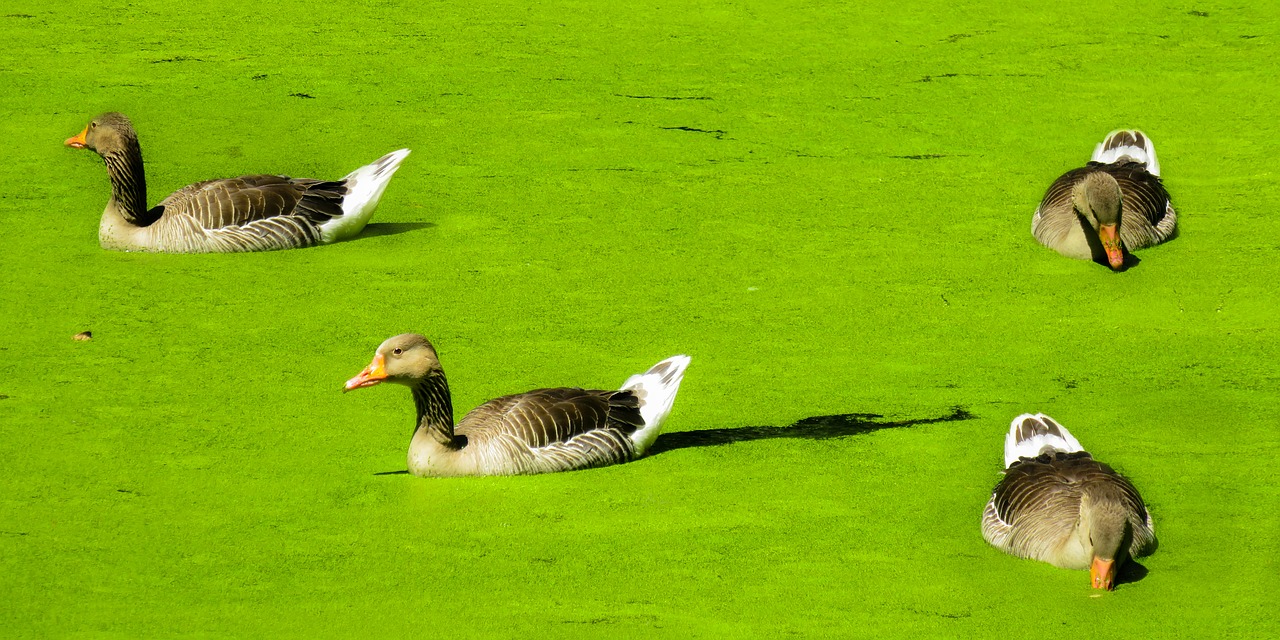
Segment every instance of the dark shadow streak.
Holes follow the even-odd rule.
[[[897,421],[880,421],[883,416],[878,414],[860,413],[819,416],[805,418],[787,427],[767,426],[749,426],[661,434],[647,453],[654,455],[668,451],[691,447],[715,446],[750,441],[780,438],[800,438],[812,440],[824,440],[868,433],[885,429],[973,419],[978,417],[958,405],[948,414],[940,417],[912,419]]]
[[[727,132],[723,130],[709,130],[685,126],[671,126],[669,127],[658,127],[661,129],[666,130],[690,132],[712,134],[717,139],[723,139],[727,134]]]
[[[436,227],[436,223],[426,222],[409,222],[387,223],[373,223],[367,224],[363,230],[355,239],[394,235],[405,233],[422,229],[427,229]]]
[[[787,427],[765,426],[747,426],[661,434],[648,451],[647,455],[654,455],[669,451],[691,447],[714,446],[750,441],[780,438],[800,438],[814,440],[823,440],[863,434],[885,429],[974,419],[978,416],[957,405],[945,416],[881,422],[882,414],[859,413],[816,416],[802,419]],[[409,474],[406,470],[373,473],[378,476]]]
[[[617,97],[621,97],[633,99],[655,99],[673,101],[691,100],[694,101],[709,101],[714,99],[708,96],[669,96],[645,95],[613,94]]]

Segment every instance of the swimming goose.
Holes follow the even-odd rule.
[[[982,528],[986,541],[1009,554],[1039,560],[1067,569],[1090,569],[1092,587],[1113,590],[1117,573],[1128,557],[1141,557],[1156,550],[1153,522],[1135,486],[1110,467],[1093,459],[1067,430],[1045,414],[1023,414],[1014,419],[1004,445],[1006,469],[984,510]]]
[[[81,133],[64,141],[67,147],[93,150],[104,159],[113,192],[101,219],[99,237],[102,248],[114,250],[189,253],[259,251],[283,249],[329,243],[355,236],[371,218],[386,185],[410,150],[397,150],[335,182],[273,175],[255,175],[201,182],[181,188],[148,210],[143,160],[138,139],[130,120],[120,113],[106,113],[92,120]]]
[[[566,471],[625,462],[641,456],[656,439],[663,421],[668,416],[690,358],[681,354],[662,361],[643,374],[633,375],[616,391],[557,388],[541,389],[490,400],[470,412],[454,427],[450,389],[433,345],[422,335],[404,334],[389,338],[377,348],[371,364],[344,385],[344,392],[390,382],[410,387],[417,411],[417,424],[408,453],[408,470],[416,476],[511,475]]]
[[[1095,149],[1090,161],[1086,166],[1065,173],[1050,186],[1033,217],[1032,232],[1039,242],[1068,257],[1106,262],[1116,271],[1124,266],[1124,250],[1132,251],[1157,244],[1171,238],[1175,231],[1176,213],[1160,178],[1160,169],[1153,143],[1139,130],[1119,130],[1111,133]]]

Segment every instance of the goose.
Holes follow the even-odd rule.
[[[426,477],[536,474],[589,468],[625,462],[641,456],[655,440],[671,408],[690,358],[681,354],[662,361],[644,373],[630,376],[619,390],[587,390],[579,388],[547,388],[493,399],[472,410],[455,427],[450,390],[435,349],[428,339],[415,333],[390,337],[377,348],[370,365],[345,383],[344,392],[388,382],[410,387],[417,412],[417,425],[408,450],[408,470],[414,475]]]
[[[1052,183],[1033,216],[1032,233],[1040,243],[1068,257],[1105,262],[1115,271],[1124,267],[1124,253],[1160,243],[1174,236],[1177,216],[1160,178],[1160,168],[1152,141],[1143,132],[1136,130],[1118,130],[1110,133],[1096,148],[1088,165],[1067,172]]]
[[[996,548],[1015,556],[1040,560],[1066,569],[1089,569],[1093,588],[1113,590],[1117,573],[1128,558],[1152,554],[1157,546],[1152,519],[1134,484],[1107,465],[1092,458],[1067,429],[1045,414],[1023,414],[1014,419],[1005,440],[1005,470],[984,510],[982,524],[983,537]]]
[[[397,150],[335,182],[273,175],[253,175],[200,182],[179,189],[149,210],[142,155],[136,132],[127,116],[112,112],[95,117],[81,133],[64,141],[68,147],[95,151],[105,163],[113,191],[100,221],[99,238],[102,247],[109,250],[184,253],[232,252],[276,250],[330,243],[355,236],[370,219],[386,186],[410,150]]]

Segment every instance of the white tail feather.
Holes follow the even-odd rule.
[[[1107,164],[1115,162],[1126,156],[1137,162],[1144,163],[1148,172],[1156,176],[1160,176],[1160,168],[1153,143],[1141,130],[1117,130],[1108,134],[1104,141],[1096,146],[1091,161]]]
[[[1014,419],[1005,440],[1005,464],[1006,468],[1021,458],[1033,458],[1045,453],[1056,451],[1067,453],[1085,451],[1080,444],[1066,428],[1048,416],[1041,414],[1023,414]]]
[[[640,411],[645,426],[633,433],[631,437],[636,446],[637,455],[643,454],[658,436],[663,422],[670,413],[685,371],[691,360],[688,356],[678,355],[669,358],[655,365],[645,373],[633,375],[624,382],[620,390],[632,390],[640,400]]]
[[[326,244],[353,237],[365,227],[375,210],[386,186],[402,162],[411,152],[407,149],[401,149],[388,154],[370,164],[353,171],[344,178],[348,191],[342,202],[343,215],[331,219],[320,225],[321,233],[321,242]]]

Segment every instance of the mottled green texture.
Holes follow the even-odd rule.
[[[848,636],[900,637],[1276,637],[1280,582],[1278,329],[1280,4],[1075,2],[1031,11],[996,2],[511,3],[7,1],[0,20],[0,134],[5,150],[0,215],[0,636],[80,637]],[[837,439],[777,438],[671,449],[629,465],[553,476],[435,481],[379,473],[404,469],[413,406],[403,388],[338,392],[389,334],[424,332],[438,345],[461,412],[492,396],[555,384],[609,386],[675,352],[694,356],[669,426],[672,432],[789,424],[808,416],[876,412],[895,422],[940,417],[963,405],[976,419],[892,428]],[[128,113],[141,133],[152,203],[189,181],[258,172],[334,178],[403,145],[413,149],[363,237],[323,248],[253,255],[129,255],[99,250],[95,230],[109,188],[99,159],[60,144],[105,109]],[[1045,410],[1138,484],[1155,515],[1161,545],[1142,580],[1094,598],[1086,574],[1004,556],[983,543],[978,517],[1000,468],[1002,436],[1014,414]],[[1057,256],[1030,238],[1030,214],[1052,178],[1084,161],[1108,130],[1139,126],[1155,140],[1183,233],[1124,274]]]

